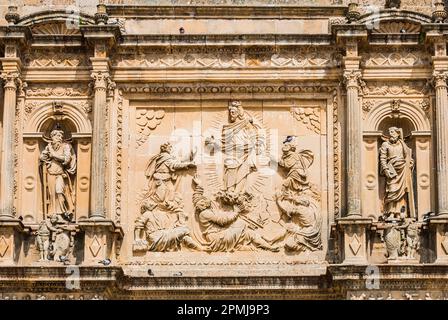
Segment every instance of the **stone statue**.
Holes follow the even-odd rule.
[[[74,235],[76,231],[75,225],[71,223],[65,215],[61,214],[54,214],[40,223],[36,238],[40,255],[40,261],[46,261],[53,260],[66,261],[68,258],[74,245]]]
[[[382,174],[386,177],[386,189],[384,201],[384,212],[386,220],[402,219],[408,217],[416,219],[414,200],[412,172],[414,166],[414,162],[412,158],[412,150],[404,143],[402,130],[396,127],[390,127],[389,132],[390,136],[388,140],[383,143],[380,149],[380,165]]]
[[[68,141],[64,140],[64,131],[57,129],[51,131],[50,136],[51,140],[42,152],[40,156],[40,160],[42,164],[41,169],[41,173],[43,186],[44,208],[45,217],[49,215],[58,214],[62,214],[66,216],[73,216],[75,208],[75,195],[73,183],[76,170],[76,157],[72,146]]]
[[[244,248],[252,246],[274,252],[279,251],[279,247],[270,245],[269,243],[253,230],[250,229],[242,217],[245,212],[243,203],[237,212],[221,212],[213,208],[211,200],[204,196],[204,190],[197,175],[193,180],[195,187],[193,198],[193,203],[196,209],[197,216],[202,233],[207,245],[207,251],[216,252],[232,252]]]
[[[189,229],[186,225],[187,219],[183,209],[184,205],[181,195],[176,191],[179,181],[177,171],[196,167],[192,160],[184,162],[172,155],[172,146],[169,142],[161,145],[160,149],[160,153],[151,158],[145,172],[145,174],[148,179],[148,190],[144,197],[141,207],[141,216],[135,221],[134,242],[134,251],[144,250],[153,251],[173,251],[180,250],[183,244],[192,249],[201,249],[200,244],[195,243],[189,235]]]
[[[224,125],[222,131],[221,143],[224,156],[224,174],[223,178],[224,186],[224,192],[230,195],[244,193],[246,190],[246,183],[249,175],[253,172],[257,170],[256,157],[261,154],[265,143],[260,131],[261,126],[255,123],[254,119],[244,111],[240,101],[232,101],[228,107],[229,115],[229,124]],[[206,139],[206,145],[215,144],[214,137]]]
[[[384,241],[386,245],[388,260],[396,260],[401,258],[410,259],[416,259],[415,255],[419,249],[420,245],[418,224],[414,222],[412,218],[406,218],[399,222],[388,222],[385,227],[384,234]]]
[[[276,196],[276,201],[287,222],[283,224],[286,230],[285,233],[273,239],[272,243],[283,239],[285,250],[298,252],[322,250],[321,233],[322,218],[314,203],[313,194],[308,178],[308,169],[312,164],[314,160],[314,154],[309,150],[302,150],[298,151],[292,136],[285,140],[282,150],[282,156],[279,162],[279,166],[287,169],[287,175],[282,185],[282,189]],[[280,219],[279,223],[283,222]]]
[[[414,223],[410,222],[406,230],[406,257],[409,259],[415,259],[415,255],[420,248],[419,231],[417,225]]]

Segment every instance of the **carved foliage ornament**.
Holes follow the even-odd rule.
[[[447,87],[448,72],[447,74],[447,72],[435,71],[434,71],[432,80],[435,88],[443,87]]]
[[[52,86],[31,86],[26,89],[26,95],[29,97],[50,97],[52,96],[57,97],[61,97],[65,96],[69,97],[88,96],[90,95],[89,85],[73,85],[72,87]]]
[[[348,70],[344,72],[343,77],[343,81],[348,89],[351,88],[356,88],[360,90],[364,87],[365,87],[365,83],[362,79],[362,76],[361,71],[357,70]]]
[[[409,81],[403,81],[398,83],[390,84],[386,84],[382,82],[368,82],[363,88],[363,96],[386,96],[409,95],[423,95],[427,93],[428,87],[425,82]]]

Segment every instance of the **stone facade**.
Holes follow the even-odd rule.
[[[448,26],[444,4],[427,1],[293,1],[161,1],[148,5],[135,0],[125,5],[118,1],[95,5],[66,1],[45,2],[25,0],[20,7],[6,6],[0,25],[1,78],[0,279],[0,299],[125,299],[204,298],[279,299],[448,299],[448,142],[447,41]]]

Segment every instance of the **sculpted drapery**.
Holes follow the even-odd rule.
[[[45,215],[61,214],[68,215],[74,213],[75,207],[75,198],[73,182],[73,177],[76,172],[76,157],[72,145],[64,140],[64,131],[55,129],[50,134],[51,141],[47,145],[40,155],[40,159],[42,163],[42,176],[44,199],[44,209]]]
[[[264,143],[260,135],[260,131],[261,127],[255,123],[253,119],[244,111],[239,101],[233,101],[229,106],[229,124],[224,125],[222,131],[222,148],[224,155],[224,187],[227,192],[240,193],[245,191],[246,183],[249,174],[257,169],[256,162],[256,156],[260,154]]]
[[[414,165],[414,161],[412,158],[412,150],[406,144],[403,139],[402,130],[392,126],[389,130],[390,137],[388,141],[383,142],[380,151],[380,160],[381,172],[386,178],[386,190],[384,200],[384,212],[387,219],[406,218],[404,217],[416,218],[414,203],[414,197],[412,176],[412,172]]]

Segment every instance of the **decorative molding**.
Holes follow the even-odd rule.
[[[226,83],[228,84],[216,84],[212,83],[202,84],[189,83],[183,84],[152,83],[144,84],[139,83],[121,84],[118,86],[123,93],[140,94],[165,95],[171,96],[176,93],[180,95],[187,94],[273,94],[279,94],[312,93],[320,92],[327,93],[331,93],[337,85],[336,83],[308,82],[306,83],[284,84],[268,84],[264,83],[244,84]]]
[[[210,68],[217,69],[240,68],[310,68],[315,67],[324,68],[335,67],[339,66],[341,60],[337,58],[340,54],[332,48],[325,49],[316,47],[307,46],[293,49],[279,51],[269,47],[255,47],[243,49],[239,48],[225,47],[203,51],[196,49],[187,48],[177,49],[172,53],[165,50],[156,49],[149,52],[137,53],[133,52],[127,53],[122,53],[115,56],[113,60],[113,65],[120,68],[144,68],[155,69],[178,68],[190,68],[199,69]]]
[[[89,87],[86,83],[86,85],[74,85],[70,87],[66,87],[61,85],[35,85],[31,86],[26,89],[26,96],[29,97],[69,97],[90,96],[90,91]]]
[[[340,166],[341,162],[340,135],[339,110],[338,111],[339,105],[338,101],[339,97],[338,90],[334,89],[332,93],[332,104],[333,126],[333,174],[334,196],[334,214],[335,218],[340,216],[341,190],[341,183]]]
[[[117,106],[117,118],[116,141],[116,155],[115,159],[116,163],[115,172],[115,217],[114,219],[117,224],[120,224],[121,219],[122,187],[122,174],[123,166],[122,168],[123,154],[123,95],[121,91],[118,91]]]
[[[419,81],[402,81],[391,83],[378,82],[372,81],[367,83],[363,88],[363,96],[388,96],[411,95],[424,95],[428,93],[428,86],[426,83]]]
[[[24,59],[25,63],[28,67],[36,67],[40,68],[51,67],[66,67],[70,68],[81,67],[86,67],[90,65],[86,56],[83,52],[76,53],[64,52],[55,52],[48,50],[34,50],[29,52],[24,55]]]
[[[408,67],[423,66],[430,66],[431,58],[427,52],[422,50],[410,49],[398,48],[394,50],[390,51],[384,48],[377,48],[379,49],[371,50],[366,53],[362,54],[363,59],[360,64],[366,67],[403,67],[410,66]]]

